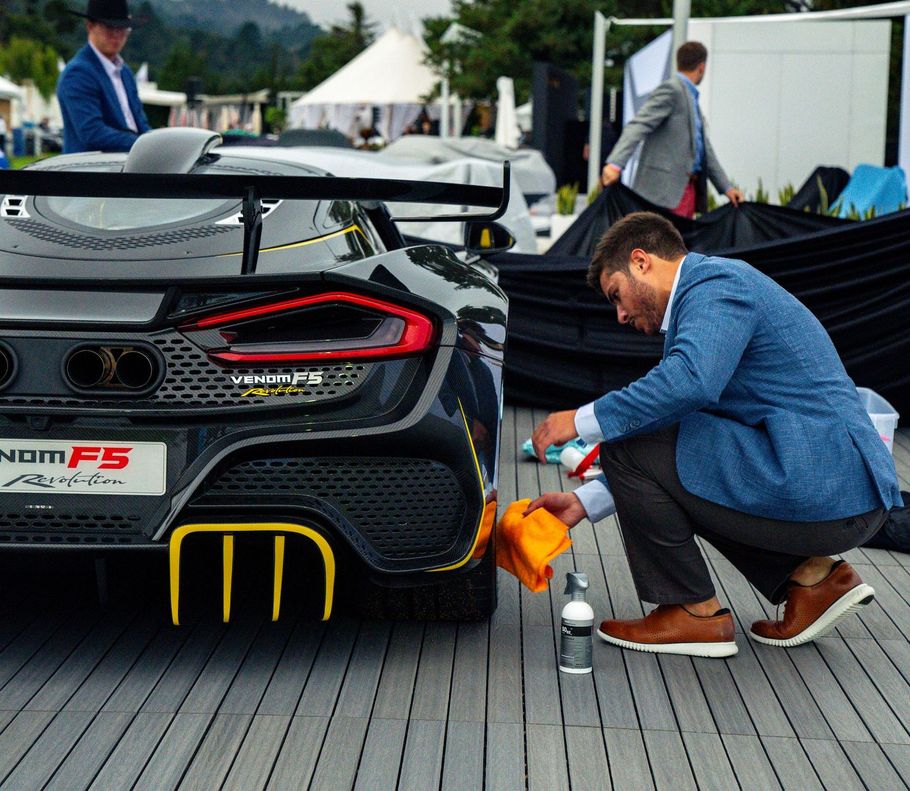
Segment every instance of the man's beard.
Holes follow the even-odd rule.
[[[630,286],[637,302],[638,307],[635,324],[637,329],[650,335],[656,334],[659,330],[663,317],[659,309],[656,290],[651,286],[641,282],[630,276]]]

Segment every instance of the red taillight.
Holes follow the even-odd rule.
[[[341,359],[348,360],[396,357],[420,353],[430,347],[434,338],[434,325],[428,317],[416,311],[370,297],[342,292],[328,292],[209,316],[181,328],[184,332],[201,336],[212,330],[218,330],[227,347],[206,344],[209,356],[215,360],[231,364],[278,363]],[[321,306],[334,306],[368,311],[376,326],[373,332],[363,337],[324,338],[318,341],[310,339],[296,342],[291,338],[272,343],[260,336],[254,343],[243,344],[243,329],[273,318],[287,318],[288,314],[316,309]]]

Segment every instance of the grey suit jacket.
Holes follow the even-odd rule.
[[[620,138],[607,157],[607,162],[624,168],[639,144],[643,143],[633,186],[634,190],[649,201],[668,208],[674,208],[679,204],[695,162],[695,119],[694,110],[686,86],[679,76],[675,75],[655,89],[633,119],[627,123]],[[705,165],[706,175],[721,194],[725,193],[732,185],[714,153],[704,123]]]

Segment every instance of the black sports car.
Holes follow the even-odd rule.
[[[337,594],[353,591],[371,614],[455,618],[485,617],[495,606],[495,566],[490,532],[495,516],[507,299],[487,273],[441,245],[406,246],[383,200],[498,206],[500,210],[467,225],[467,258],[509,246],[508,232],[493,222],[508,201],[507,189],[363,179],[335,179],[264,153],[256,162],[210,151],[220,137],[203,130],[173,129],[143,135],[128,155],[92,153],[57,157],[27,170],[0,175],[0,548],[167,551],[173,620],[179,622],[181,580],[191,544],[217,574],[225,620],[230,617],[234,573],[247,555],[268,553],[266,592],[276,619],[290,586],[307,588],[327,619]]]

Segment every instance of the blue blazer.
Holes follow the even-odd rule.
[[[748,514],[788,521],[822,521],[842,518],[902,504],[893,460],[870,420],[825,329],[805,306],[773,281],[744,262],[690,253],[684,260],[672,306],[662,361],[646,375],[620,391],[611,392],[594,402],[594,412],[606,441],[614,441],[679,422],[676,465],[683,488],[700,497]]]
[[[64,142],[63,153],[75,153],[85,151],[128,152],[138,136],[127,125],[112,83],[98,57],[87,43],[69,62],[59,78],[56,91],[64,122]],[[141,134],[150,128],[139,98],[135,80],[128,66],[124,65],[121,76],[127,94],[129,106]]]

